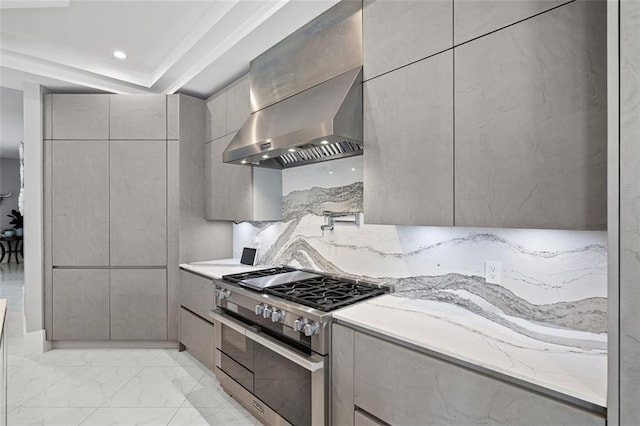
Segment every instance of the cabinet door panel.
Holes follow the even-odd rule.
[[[54,94],[52,97],[52,139],[109,139],[109,95],[92,95],[82,94],[78,95],[66,94]]]
[[[227,90],[223,89],[208,99],[206,103],[207,108],[206,123],[206,138],[205,142],[211,141],[221,137],[227,134]]]
[[[252,172],[251,167],[222,163],[222,153],[235,134],[231,134],[206,144],[206,171],[205,175],[206,207],[206,218],[212,220],[252,220]]]
[[[167,340],[167,293],[166,270],[162,269],[153,269],[149,270],[139,269],[132,270],[114,269],[111,273],[110,299],[111,313],[111,340]]]
[[[452,47],[452,30],[453,2],[449,0],[405,0],[401,1],[393,0],[365,0],[363,11],[364,73],[364,78],[369,79]]]
[[[351,426],[354,424],[354,331],[338,324],[334,324],[332,328],[332,363],[331,368],[332,382],[332,424],[336,425]]]
[[[595,425],[604,426],[605,418],[487,376],[361,333],[355,332],[355,385],[355,404],[385,422],[391,424],[423,424],[427,418],[430,424],[500,424],[537,425],[545,424],[564,425]]]
[[[52,179],[52,245],[53,265],[86,266],[107,266],[109,262],[109,141],[52,141],[51,175]]]
[[[110,170],[110,243],[111,265],[120,266],[166,266],[167,235],[166,224],[166,142],[152,141],[111,141]]]
[[[515,1],[493,0],[454,0],[454,36],[456,45],[487,34],[491,32],[524,19],[528,18],[566,2],[565,0],[523,0]]]
[[[215,308],[215,297],[213,280],[201,277],[192,273],[180,270],[180,297],[181,305],[211,322],[209,311]]]
[[[465,226],[576,229],[604,229],[606,225],[607,189],[606,169],[607,155],[606,72],[606,4],[602,2],[574,2],[457,48],[455,54],[456,119],[455,168],[456,225]]]
[[[369,81],[364,84],[364,136],[366,148],[364,152],[364,210],[366,223],[406,225],[453,225],[453,57],[451,51],[441,54]]]
[[[109,270],[95,269],[54,269],[52,287],[53,302],[52,340],[108,340],[110,327],[109,320]]]
[[[249,75],[248,73],[231,84],[227,88],[227,115],[226,120],[227,126],[227,133],[238,131],[242,125],[251,113],[250,98]]]
[[[153,139],[166,140],[166,95],[111,95],[110,120],[110,139]]]
[[[213,371],[215,363],[214,356],[215,352],[214,341],[214,325],[204,320],[183,308],[180,309],[180,335],[179,340],[195,358],[202,362],[206,366]]]

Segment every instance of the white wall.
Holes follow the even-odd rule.
[[[26,332],[43,331],[43,201],[43,116],[42,95],[48,91],[37,83],[26,82],[24,86],[24,101],[23,105],[24,119],[24,184],[25,188],[24,199],[24,219],[25,299]]]
[[[18,209],[18,197],[20,186],[19,163],[19,159],[7,158],[0,158],[0,194],[12,193],[11,197],[0,200],[0,229],[11,228],[14,226],[9,224],[11,219],[6,214],[10,214],[12,209]]]

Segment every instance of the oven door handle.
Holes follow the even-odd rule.
[[[246,326],[223,315],[216,311],[210,310],[209,314],[214,320],[233,329],[253,341],[275,352],[289,360],[311,372],[314,372],[324,368],[324,357],[318,355],[304,356],[297,353],[285,347],[281,344],[273,340],[253,331]]]
[[[245,336],[257,343],[273,351],[311,372],[314,372],[323,368],[324,368],[324,357],[316,355],[306,356],[301,355],[262,335],[249,330],[246,330]]]

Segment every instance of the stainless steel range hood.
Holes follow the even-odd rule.
[[[362,85],[362,22],[360,1],[344,0],[252,61],[250,74],[252,113],[223,153],[223,162],[281,169],[327,160],[362,154],[363,146]]]

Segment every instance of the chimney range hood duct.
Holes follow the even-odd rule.
[[[251,100],[253,113],[245,122],[223,153],[224,163],[243,164],[280,169],[361,154],[363,149],[362,84],[362,25],[360,1],[344,0],[251,62]]]

